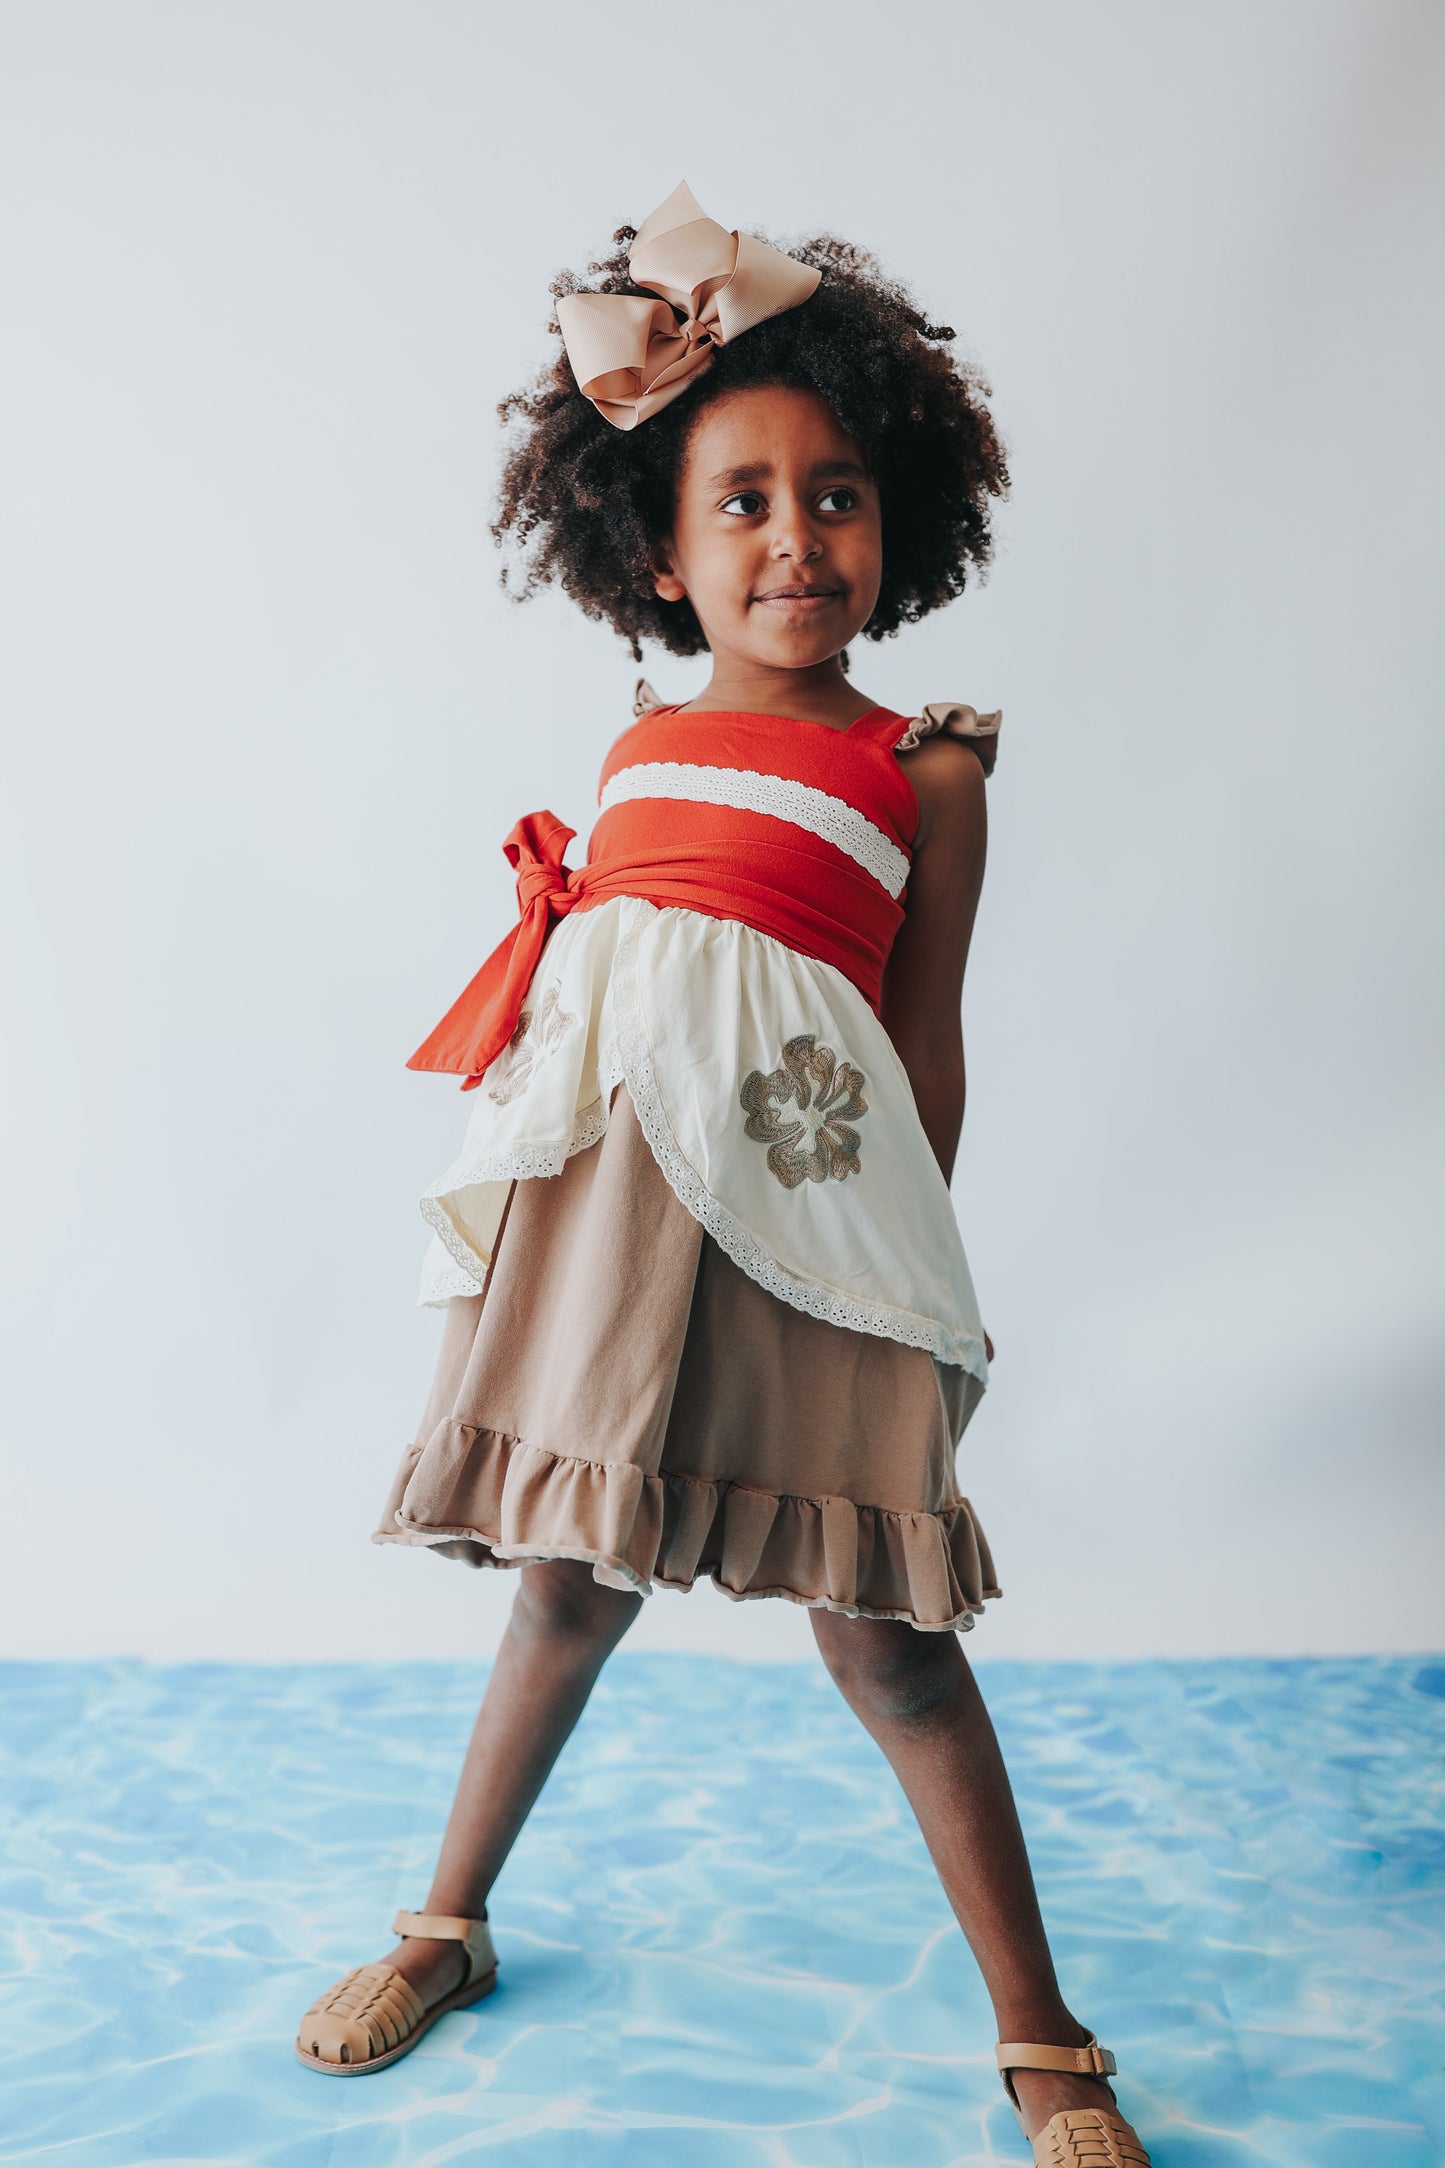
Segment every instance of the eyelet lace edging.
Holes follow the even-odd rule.
[[[612,1090],[621,1077],[614,1048],[603,1052],[601,1067],[602,1091],[579,1112],[569,1141],[505,1146],[463,1157],[420,1199],[421,1214],[458,1267],[456,1284],[451,1274],[430,1280],[425,1302],[434,1307],[456,1295],[479,1293],[486,1265],[455,1227],[440,1201],[442,1196],[470,1186],[556,1176],[570,1157],[596,1143],[606,1130]]]

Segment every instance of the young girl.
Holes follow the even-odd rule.
[[[729,1595],[806,1604],[824,1662],[902,1783],[995,2004],[1001,2075],[1040,2163],[1147,2164],[1106,2080],[1115,2063],[1061,2000],[998,1743],[956,1636],[997,1590],[985,1540],[955,1480],[955,1450],[985,1386],[990,1347],[981,1325],[948,1188],[965,1102],[960,993],[985,860],[985,790],[999,719],[946,703],[909,718],[866,697],[846,673],[850,642],[882,638],[956,597],[990,553],[989,510],[1008,478],[981,386],[931,325],[859,250],[826,238],[787,255],[710,222],[681,186],[586,286],[559,282],[562,352],[536,389],[505,404],[521,431],[505,468],[498,534],[523,548],[526,591],[553,581],[630,642],[712,656],[707,689],[675,707],[640,686],[634,721],[607,753],[585,864],[563,862],[574,831],[539,811],[509,833],[521,918],[411,1063],[461,1075],[477,1096],[462,1155],[422,1199],[433,1233],[422,1297],[447,1309],[438,1369],[419,1430],[388,1497],[377,1537],[520,1573],[517,1596],[466,1756],[425,1913],[397,1915],[398,1947],[345,1976],[305,2013],[296,2052],[314,2070],[358,2075],[405,2055],[440,2016],[488,1994],[497,1976],[485,1899],[609,1655],[654,1586],[686,1588],[704,1571]]]

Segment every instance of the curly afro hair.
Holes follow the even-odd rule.
[[[560,585],[588,616],[611,623],[640,661],[645,640],[683,656],[705,651],[704,631],[689,601],[663,602],[654,591],[649,561],[656,542],[667,533],[689,433],[708,403],[738,388],[776,383],[816,391],[863,450],[880,490],[884,547],[883,585],[863,636],[878,641],[962,594],[971,569],[982,578],[991,555],[990,500],[1007,494],[1006,458],[987,407],[988,383],[948,350],[954,330],[930,322],[869,254],[823,235],[790,252],[824,274],[812,297],[715,351],[711,365],[677,399],[629,433],[612,426],[580,392],[564,350],[531,388],[503,400],[498,411],[516,433],[504,465],[494,537],[512,550],[519,576],[504,568],[503,583],[521,600],[546,585]],[[581,291],[639,295],[626,263],[635,228],[621,227],[615,254],[590,266],[591,284],[565,273],[551,287],[555,296]]]

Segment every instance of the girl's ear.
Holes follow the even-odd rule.
[[[660,599],[669,602],[677,602],[686,598],[686,587],[674,569],[670,541],[664,541],[653,548],[650,563],[654,587]]]

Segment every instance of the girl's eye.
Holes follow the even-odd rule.
[[[857,491],[845,485],[838,485],[826,493],[820,501],[820,509],[845,512],[856,508],[859,501]]]
[[[749,517],[754,516],[763,509],[763,498],[755,491],[742,491],[725,500],[721,507],[724,512],[736,517]]]

